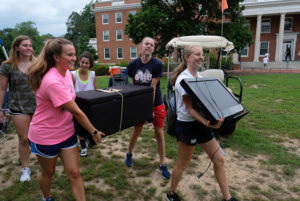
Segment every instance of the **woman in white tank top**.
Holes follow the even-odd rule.
[[[94,71],[90,71],[89,69],[93,67],[94,61],[92,54],[91,54],[87,52],[83,52],[85,53],[81,54],[79,59],[80,63],[80,67],[77,71],[72,71],[72,75],[75,88],[75,92],[83,91],[92,90],[98,89],[97,84],[95,73]],[[86,140],[79,136],[78,137],[80,141],[81,149],[80,156],[83,157],[87,156],[87,151]]]

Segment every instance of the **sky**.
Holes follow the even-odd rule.
[[[35,23],[37,29],[40,34],[41,35],[49,33],[56,37],[61,36],[65,34],[67,30],[66,22],[73,11],[80,13],[84,9],[85,5],[89,4],[92,0],[0,0],[0,30],[3,30],[5,28],[15,28],[16,24],[27,21],[31,21]]]

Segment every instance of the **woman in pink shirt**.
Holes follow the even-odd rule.
[[[101,140],[103,133],[97,130],[90,122],[84,113],[80,109],[75,102],[75,93],[72,78],[70,71],[73,67],[76,60],[76,53],[73,44],[67,40],[62,38],[52,39],[47,41],[42,51],[36,61],[31,66],[29,70],[29,80],[33,88],[36,92],[36,98],[37,106],[30,125],[28,137],[30,141],[31,151],[36,154],[41,167],[40,186],[42,193],[42,200],[49,201],[55,200],[50,194],[50,189],[51,179],[55,171],[57,157],[59,156],[63,162],[64,168],[71,184],[72,194],[76,201],[86,201],[84,187],[79,168],[79,158],[78,149],[73,120],[73,116],[93,136],[93,140],[97,143]]]

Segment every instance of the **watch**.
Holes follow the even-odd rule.
[[[96,135],[98,131],[96,128],[92,133],[92,135]]]

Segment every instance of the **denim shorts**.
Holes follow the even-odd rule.
[[[175,129],[177,140],[182,142],[185,144],[195,146],[193,145],[205,143],[211,140],[215,137],[211,129],[197,121],[187,122],[177,120],[176,123],[176,127]]]
[[[30,140],[31,151],[34,155],[35,154],[39,155],[45,158],[52,158],[57,157],[61,149],[71,149],[78,146],[77,137],[78,136],[74,134],[69,138],[64,141],[57,144],[51,145],[42,145],[36,144],[31,141]]]

